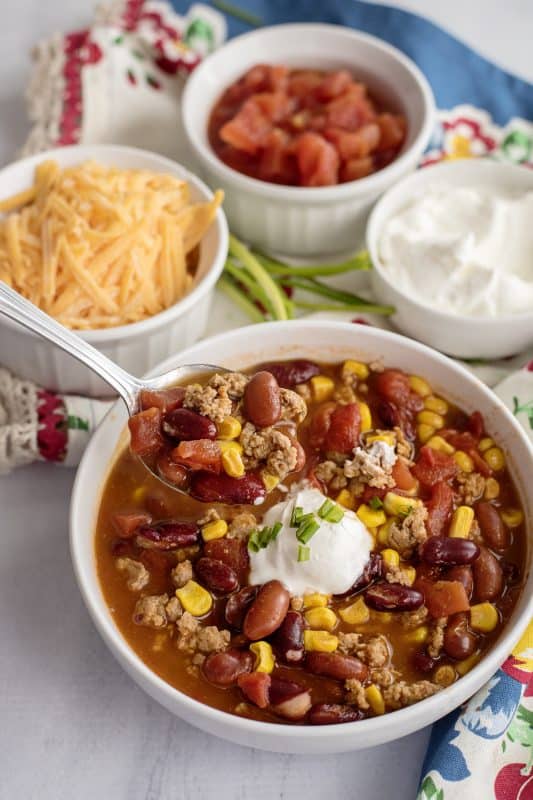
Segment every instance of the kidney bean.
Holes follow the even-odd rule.
[[[171,515],[167,500],[163,493],[156,490],[147,495],[144,505],[154,518],[161,519],[169,518]]]
[[[214,440],[217,436],[217,426],[208,418],[188,409],[182,408],[178,408],[167,413],[163,419],[162,426],[164,433],[173,438],[180,440],[198,440],[205,439]]]
[[[243,400],[244,414],[253,424],[260,428],[272,426],[281,418],[281,397],[278,383],[274,375],[266,371],[260,371],[255,374],[248,383],[246,387]]]
[[[520,578],[520,569],[516,563],[511,562],[503,560],[500,564],[503,574],[505,578],[506,582],[512,585],[517,583]]]
[[[481,602],[494,600],[501,596],[504,582],[503,570],[496,556],[487,547],[482,547],[479,557],[473,566],[474,590],[477,601]]]
[[[358,443],[361,423],[360,409],[358,403],[349,403],[349,404],[337,406],[331,415],[329,428],[325,437],[323,448],[326,452],[334,452],[349,455]]]
[[[302,615],[296,611],[289,610],[286,615],[281,625],[277,630],[274,641],[276,649],[281,657],[286,663],[293,664],[301,663],[305,655],[303,641],[304,621]]]
[[[113,526],[120,537],[125,539],[130,538],[133,536],[140,526],[149,524],[152,520],[151,516],[148,512],[140,511],[128,513],[114,513],[112,517]]]
[[[253,703],[260,708],[266,708],[269,703],[269,694],[271,682],[271,676],[263,672],[253,672],[240,675],[237,680],[237,683],[247,700]]]
[[[244,620],[243,629],[244,634],[252,641],[261,639],[271,634],[278,629],[283,621],[288,610],[290,599],[289,593],[280,581],[272,580],[262,586],[256,598],[249,609]]]
[[[368,674],[368,668],[364,663],[354,656],[343,655],[338,653],[328,653],[312,651],[306,655],[306,669],[314,674],[326,676],[341,681],[353,678],[361,681],[365,680]]]
[[[318,449],[322,447],[330,426],[332,415],[337,405],[332,402],[328,402],[321,405],[314,414],[310,422],[308,430],[309,440],[311,447]]]
[[[295,682],[277,678],[272,678],[270,689],[270,701],[272,710],[276,713],[289,719],[295,720],[303,718],[311,706],[311,699],[310,692]]]
[[[420,546],[420,555],[423,561],[431,565],[448,566],[471,564],[479,557],[480,548],[471,540],[458,537],[436,536],[431,536]]]
[[[254,473],[247,473],[241,478],[234,478],[226,474],[217,475],[201,471],[194,474],[191,479],[190,494],[201,502],[212,503],[241,504],[252,504],[256,505],[264,500],[266,493],[265,487],[260,477]]]
[[[312,377],[320,373],[320,369],[317,363],[304,359],[297,359],[292,361],[282,362],[273,362],[263,365],[263,369],[273,374],[280,386],[286,388],[291,388],[307,381]]]
[[[424,601],[423,595],[417,590],[410,587],[395,583],[387,583],[383,582],[372,586],[365,591],[365,600],[368,606],[379,611],[413,611],[421,607]]]
[[[269,695],[270,703],[274,705],[277,705],[300,694],[305,690],[303,686],[293,681],[276,677],[272,677]]]
[[[259,586],[245,586],[238,592],[230,596],[227,601],[224,614],[227,623],[234,628],[241,629],[247,610],[255,599],[259,590]]]
[[[199,538],[200,529],[196,523],[188,522],[167,522],[154,526],[142,526],[139,531],[136,537],[136,542],[138,546],[149,549],[164,550],[171,550],[196,544]]]
[[[130,545],[125,538],[120,538],[114,540],[111,545],[111,552],[113,556],[126,556],[131,554],[131,549]]]
[[[428,673],[432,671],[435,666],[436,660],[431,657],[423,651],[419,651],[414,654],[413,659],[413,666],[419,671],[424,673]]]
[[[201,582],[207,586],[212,591],[223,594],[228,594],[238,588],[239,584],[236,572],[226,564],[221,561],[202,556],[195,564],[195,571]]]
[[[244,582],[249,566],[249,557],[246,544],[243,540],[223,538],[206,542],[203,549],[203,555],[208,558],[217,560],[222,562],[235,571],[240,582]]]
[[[475,505],[476,515],[484,540],[489,547],[501,553],[510,546],[510,535],[505,527],[496,507],[486,500]]]
[[[185,467],[176,463],[170,456],[168,453],[165,453],[157,459],[157,471],[165,480],[174,485],[182,488],[186,485],[188,477],[188,473]]]
[[[232,648],[222,652],[214,653],[209,654],[202,665],[202,671],[207,680],[218,686],[227,687],[235,684],[240,675],[251,672],[253,664],[253,659],[252,654],[246,651],[237,650]]]
[[[347,597],[368,587],[375,579],[383,577],[383,563],[381,555],[377,553],[371,553],[368,561],[361,575],[349,590],[342,594],[335,596],[340,598]]]
[[[443,648],[447,655],[457,660],[462,660],[470,656],[476,648],[476,644],[477,638],[473,632],[468,629],[468,618],[466,613],[459,613],[452,616],[449,620],[444,633],[444,641]]]
[[[312,706],[308,715],[308,722],[313,725],[321,725],[338,724],[357,721],[361,720],[365,716],[361,710],[357,709],[352,706],[332,703],[317,703]]]
[[[446,573],[446,579],[452,581],[459,581],[464,586],[468,599],[472,598],[473,588],[473,582],[472,567],[465,565],[460,566],[452,566]]]

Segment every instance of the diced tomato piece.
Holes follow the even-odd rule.
[[[457,450],[461,450],[466,452],[477,448],[477,443],[471,433],[467,432],[460,432],[453,429],[444,429],[438,432],[445,439]]]
[[[340,172],[341,181],[346,182],[360,179],[369,175],[375,171],[373,159],[369,156],[364,158],[350,159],[342,164]]]
[[[392,469],[392,477],[394,480],[397,488],[404,491],[409,491],[415,488],[417,484],[417,482],[406,463],[402,460],[398,458]]]
[[[269,134],[272,129],[272,122],[263,112],[253,96],[243,104],[238,113],[220,129],[219,135],[222,140],[236,148],[254,155],[266,142]]]
[[[164,413],[174,410],[182,405],[183,399],[185,395],[185,388],[181,386],[158,390],[153,390],[145,389],[141,391],[141,406],[143,410],[154,407],[158,408]]]
[[[322,75],[318,72],[310,70],[302,70],[292,73],[288,80],[288,93],[301,101],[308,100],[315,97],[315,93],[322,82]]]
[[[253,703],[260,708],[266,708],[269,703],[269,691],[271,683],[271,676],[267,673],[254,671],[250,673],[244,673],[237,678],[237,683],[247,700]]]
[[[254,95],[253,100],[259,107],[264,116],[273,122],[277,122],[290,113],[295,104],[289,96],[282,92],[265,92]]]
[[[115,528],[118,534],[121,538],[130,538],[134,535],[136,531],[141,525],[148,524],[152,521],[152,516],[148,512],[142,511],[136,511],[134,512],[126,513],[118,512],[113,514],[112,521]]]
[[[274,128],[269,135],[261,155],[258,170],[259,175],[262,179],[276,182],[289,183],[297,182],[298,176],[297,164],[295,158],[290,149],[290,137],[287,132],[279,128]]]
[[[200,440],[182,441],[176,448],[172,449],[171,458],[178,463],[187,467],[192,470],[203,470],[219,474],[222,469],[222,452],[218,442],[206,439],[198,439]]]
[[[467,451],[469,456],[474,460],[475,469],[484,476],[488,477],[492,475],[492,470],[484,459],[476,449],[472,449]]]
[[[161,431],[162,414],[160,408],[152,407],[138,413],[130,417],[128,421],[128,425],[130,432],[130,448],[132,452],[141,457],[145,457],[153,455],[159,451],[163,445],[163,437]]]
[[[209,541],[204,544],[203,556],[220,561],[235,570],[241,583],[243,583],[246,577],[246,573],[249,567],[249,558],[247,546],[245,540],[223,538]]]
[[[361,498],[363,503],[369,503],[372,499],[377,497],[382,501],[388,490],[387,488],[382,489],[378,489],[369,485],[365,485],[363,493]]]
[[[335,148],[320,135],[311,132],[307,132],[299,136],[295,144],[295,151],[301,178],[301,186],[324,186],[336,184],[338,179],[339,157]]]
[[[468,428],[474,438],[477,440],[481,439],[485,433],[485,426],[483,416],[480,411],[474,411],[470,416],[468,422]]]
[[[380,138],[380,130],[376,123],[370,123],[363,126],[356,131],[352,132],[336,128],[327,128],[324,132],[324,137],[334,144],[342,160],[359,159],[366,157],[376,148]]]
[[[452,456],[433,449],[427,446],[423,446],[420,451],[417,461],[412,469],[412,473],[424,485],[430,487],[441,481],[445,481],[453,479],[458,471],[458,466]]]
[[[381,151],[391,148],[398,149],[402,144],[406,134],[406,123],[405,118],[401,115],[397,115],[386,112],[378,115],[376,121],[380,129],[380,140],[377,149]]]
[[[403,371],[396,369],[385,369],[383,372],[378,374],[376,378],[376,388],[379,394],[389,401],[395,404],[399,407],[405,407],[412,411],[417,411],[421,410],[423,406],[423,402],[422,398],[411,390],[408,376]]]
[[[470,605],[464,585],[458,581],[439,580],[434,582],[426,578],[421,578],[415,582],[414,587],[421,591],[424,596],[424,602],[430,614],[433,618],[447,617],[453,614],[469,611]]]
[[[361,421],[360,411],[358,403],[350,403],[345,405],[340,405],[336,407],[331,416],[330,425],[325,438],[323,449],[327,452],[336,452],[349,455],[357,444],[359,440]]]
[[[324,101],[331,100],[344,92],[354,83],[351,74],[346,70],[340,70],[327,73],[315,90],[316,95],[319,100]]]
[[[368,101],[365,96],[365,87],[361,84],[352,84],[346,91],[328,103],[326,107],[327,123],[328,127],[336,127],[354,131],[368,120]]]
[[[240,87],[244,97],[246,97],[259,92],[284,90],[287,86],[288,68],[281,65],[273,65],[259,64],[251,68],[236,85]]]
[[[311,420],[309,428],[309,441],[312,448],[321,448],[325,439],[331,423],[331,417],[336,407],[336,403],[330,402],[320,406],[314,414]]]
[[[453,491],[449,484],[442,481],[435,484],[432,489],[430,499],[426,504],[428,511],[428,519],[426,524],[427,530],[430,536],[434,536],[442,534],[447,523],[451,515],[453,507]]]

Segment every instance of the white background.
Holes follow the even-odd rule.
[[[388,745],[356,753],[320,758],[270,754],[238,747],[199,732],[168,713],[143,694],[114,661],[93,628],[75,585],[67,545],[67,512],[73,471],[38,465],[0,479],[0,800],[247,800],[356,800],[413,800],[428,734],[426,730]],[[92,0],[0,0],[0,165],[8,162],[27,134],[23,95],[29,72],[29,49],[40,37],[86,25],[91,20]],[[533,28],[532,0],[407,0],[399,6],[423,13],[502,66],[532,81],[531,32]]]

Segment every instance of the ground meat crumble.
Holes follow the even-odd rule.
[[[193,576],[193,569],[191,561],[188,559],[178,564],[171,570],[171,578],[172,582],[176,588],[182,588]]]
[[[121,557],[116,560],[116,566],[119,571],[126,573],[127,578],[126,585],[132,591],[140,591],[147,585],[150,579],[150,575],[143,563],[128,557]]]
[[[210,378],[206,385],[192,384],[186,387],[185,395],[182,406],[199,413],[215,422],[221,422],[232,413],[234,401],[239,401],[242,397],[249,377],[238,373],[229,373],[225,374],[216,374]]]
[[[297,393],[291,390],[282,387],[280,388],[281,410],[281,419],[286,420],[290,420],[298,424],[304,420],[307,414],[307,405],[304,399]]]
[[[467,505],[471,505],[483,495],[486,483],[486,479],[480,473],[474,472],[470,473],[460,472],[457,476],[458,489],[460,494],[461,494],[463,503]]]
[[[256,468],[261,462],[265,462],[267,471],[281,479],[285,478],[295,468],[298,458],[298,451],[289,437],[280,431],[272,427],[268,427],[257,430],[253,424],[248,422],[243,427],[240,437],[240,443],[243,448],[243,461],[247,470]]]
[[[227,535],[228,538],[243,539],[247,539],[252,531],[256,529],[258,525],[257,519],[253,513],[244,511],[236,515],[230,523]]]
[[[426,647],[428,655],[433,658],[437,658],[439,656],[444,644],[444,634],[447,623],[447,617],[442,617],[435,620],[434,621],[431,627]]]
[[[344,467],[344,475],[349,478],[354,478],[375,488],[384,489],[391,488],[396,484],[391,472],[397,457],[384,442],[374,441],[368,448],[358,447],[354,449],[353,459],[345,462]]]
[[[198,652],[202,654],[206,654],[212,652],[218,652],[223,650],[230,644],[230,632],[227,630],[220,630],[215,626],[204,626],[193,616],[188,612],[184,612],[176,626],[178,631],[177,646],[179,650],[192,653]]]
[[[428,616],[428,609],[423,605],[415,611],[407,612],[401,612],[396,614],[395,619],[399,622],[401,626],[407,629],[413,629],[418,627],[425,622]]]
[[[417,546],[422,543],[427,539],[426,522],[428,514],[426,507],[421,504],[413,507],[409,514],[402,519],[395,520],[390,527],[388,535],[388,542],[390,546],[398,550],[401,556],[405,558],[409,558]]]
[[[364,686],[359,680],[353,678],[346,680],[344,686],[346,691],[345,698],[345,702],[355,705],[359,709],[364,711],[369,709],[369,704],[366,698]]]
[[[383,695],[386,707],[392,710],[395,710],[414,703],[431,696],[440,690],[442,687],[427,680],[423,680],[410,684],[404,681],[396,682],[383,690]]]
[[[135,606],[133,617],[135,623],[143,626],[155,628],[162,628],[166,626],[168,621],[166,606],[169,601],[169,597],[166,593],[162,595],[154,595],[142,597],[138,600]]]

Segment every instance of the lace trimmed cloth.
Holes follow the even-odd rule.
[[[24,466],[35,461],[48,461],[73,467],[78,463],[92,433],[112,403],[70,395],[61,395],[42,389],[31,382],[17,378],[4,368],[0,367],[0,475],[7,474],[17,467]]]

